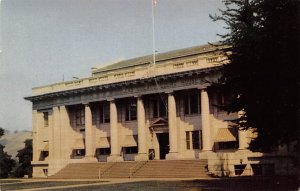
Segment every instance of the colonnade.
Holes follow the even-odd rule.
[[[179,130],[177,125],[176,114],[176,101],[174,96],[174,92],[167,92],[168,114],[169,144],[170,148],[169,152],[165,158],[170,160],[179,158],[178,152],[179,144],[178,138]],[[212,151],[212,134],[210,124],[209,98],[207,90],[203,88],[199,89],[200,94],[200,100],[201,115],[198,116],[201,118],[202,134],[202,138],[203,152],[208,151]],[[138,152],[136,160],[147,160],[148,158],[147,139],[146,134],[147,130],[146,123],[146,118],[144,102],[142,96],[136,96],[137,110],[137,121],[138,143]],[[108,161],[115,161],[122,160],[120,155],[121,149],[119,140],[118,123],[118,112],[116,104],[114,99],[109,100],[110,114],[110,138],[111,154],[108,158]],[[95,135],[96,130],[92,123],[92,115],[91,106],[89,103],[85,103],[85,147],[86,153],[85,158],[90,159],[95,159],[96,139]],[[61,126],[58,122],[60,117],[59,107],[53,107],[53,117],[54,121],[53,124],[54,128],[53,130],[54,135],[58,135],[57,131],[58,132]],[[241,139],[239,149],[243,149],[247,146]],[[61,142],[60,137],[54,136],[56,144]],[[245,133],[241,132],[240,131],[239,136],[244,136]],[[60,106],[64,108],[66,106]]]
[[[178,159],[178,147],[179,149],[178,140],[178,129],[176,121],[176,103],[174,95],[174,92],[167,92],[168,101],[168,118],[169,140],[170,151],[166,158],[171,160],[174,159]],[[145,111],[144,102],[141,96],[136,96],[137,104],[137,119],[138,141],[138,154],[135,160],[148,160],[148,153],[146,144],[146,126]],[[210,128],[209,105],[209,98],[206,89],[199,89],[200,93],[201,105],[201,115],[203,144],[203,151],[212,151],[212,146]],[[117,117],[118,115],[115,100],[108,100],[110,107],[110,136],[111,154],[108,158],[108,161],[115,161],[122,160],[120,157],[120,145],[119,141]],[[91,109],[88,103],[85,106],[85,129],[86,149],[86,157],[92,157],[95,151],[94,138],[94,131],[92,125],[92,118]]]

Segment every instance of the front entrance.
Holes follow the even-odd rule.
[[[160,155],[160,159],[166,159],[166,154],[170,153],[169,152],[169,133],[157,133],[157,135],[159,146]]]

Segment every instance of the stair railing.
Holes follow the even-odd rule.
[[[105,171],[106,172],[114,166],[115,162],[114,161],[112,162],[108,162],[102,167],[102,171],[101,172],[101,167],[99,168],[98,173],[98,178],[101,179],[101,176],[104,175]]]
[[[140,162],[136,162],[138,163],[136,164],[132,167],[130,168],[129,177],[130,179],[132,177],[134,173],[135,173],[141,168],[145,165],[147,165],[145,164],[149,161],[138,161]]]

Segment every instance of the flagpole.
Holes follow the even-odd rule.
[[[156,0],[152,0],[152,39],[153,43],[152,41],[153,47],[153,65],[157,64],[156,63],[156,57],[155,52],[156,54],[155,49],[155,30],[154,15],[154,8],[156,4]]]

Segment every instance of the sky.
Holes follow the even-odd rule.
[[[31,94],[31,88],[51,84],[58,82],[70,80],[74,77],[87,77],[91,75],[91,68],[107,64],[117,60],[132,58],[152,54],[153,50],[152,29],[152,0],[2,0],[0,4],[0,51],[0,98],[1,102],[0,109],[0,127],[13,131],[18,130],[31,130],[32,112],[32,103],[23,99]],[[219,41],[218,33],[225,34],[224,23],[214,22],[209,18],[209,14],[219,13],[218,9],[223,8],[222,0],[158,0],[154,10],[155,48],[158,53]]]

